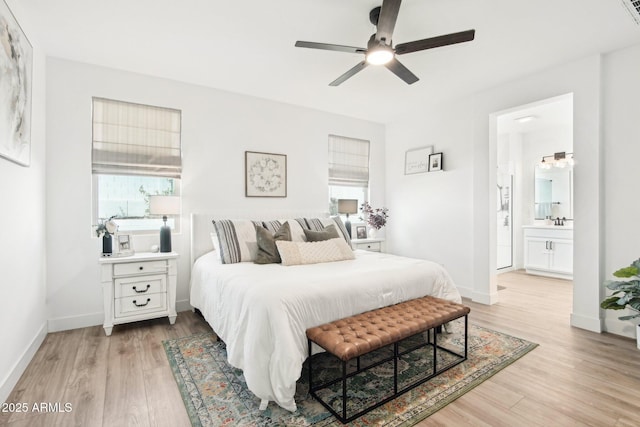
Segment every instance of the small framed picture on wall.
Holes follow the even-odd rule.
[[[443,153],[442,152],[438,153],[434,153],[429,155],[429,172],[440,171],[444,170],[443,169]]]

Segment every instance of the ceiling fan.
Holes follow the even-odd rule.
[[[361,53],[365,54],[365,59],[329,84],[336,87],[365,68],[369,65],[383,65],[408,84],[416,83],[420,79],[397,60],[396,56],[423,50],[465,42],[474,40],[475,30],[470,30],[399,44],[393,47],[392,36],[402,0],[383,0],[382,6],[374,8],[369,15],[370,22],[377,27],[376,33],[371,36],[366,48],[302,41],[297,41],[294,46],[308,48],[355,53]]]

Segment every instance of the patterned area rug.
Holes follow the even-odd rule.
[[[215,335],[207,333],[166,341],[163,344],[193,426],[298,426],[331,427],[343,425],[315,400],[308,395],[307,364],[303,366],[302,377],[298,380],[295,398],[298,408],[295,413],[284,410],[271,401],[266,411],[259,411],[260,400],[247,389],[241,370],[231,367],[226,361],[226,350],[224,342],[216,342]],[[535,348],[536,344],[470,323],[468,360],[350,423],[349,426],[383,426],[406,427],[414,425],[434,413]],[[378,398],[380,391],[393,387],[393,365],[385,363],[367,372],[366,376],[357,375],[349,385],[354,408],[374,395]],[[430,365],[428,357],[421,357],[419,349],[399,363],[399,375],[402,381],[410,379],[412,374],[428,372]],[[314,382],[336,377],[337,360],[325,355],[317,355],[313,361]],[[461,352],[463,323],[456,321],[447,329],[451,332],[438,335],[438,344]],[[323,399],[342,405],[338,389],[333,397],[330,390],[326,390]],[[387,349],[381,349],[370,358],[382,357]]]

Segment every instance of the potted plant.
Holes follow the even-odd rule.
[[[605,286],[610,290],[614,292],[600,303],[600,307],[604,309],[617,310],[630,309],[632,314],[620,316],[618,320],[631,320],[640,317],[640,258],[629,266],[620,269],[612,274],[616,277],[628,280],[619,281],[609,280],[605,281]],[[640,350],[640,325],[636,325],[636,331],[637,345]]]
[[[363,219],[369,224],[370,228],[370,237],[375,238],[376,231],[380,229],[385,226],[387,221],[388,215],[388,208],[372,208],[370,204],[366,201],[360,206],[360,210],[363,214],[365,218]]]

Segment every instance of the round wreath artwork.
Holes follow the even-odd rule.
[[[282,174],[279,163],[275,159],[268,157],[264,157],[252,163],[249,173],[249,178],[252,186],[258,191],[266,193],[273,192],[282,186]]]

